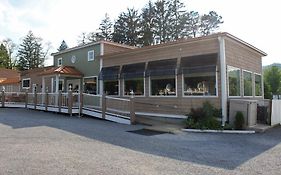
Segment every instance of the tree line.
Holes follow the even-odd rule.
[[[83,45],[92,42],[103,40],[111,41],[123,44],[140,47],[173,41],[180,39],[208,35],[216,31],[223,22],[221,16],[214,11],[211,11],[206,14],[200,14],[195,11],[188,11],[184,3],[180,0],[158,0],[154,2],[150,1],[140,10],[137,10],[133,8],[128,8],[125,12],[121,12],[117,18],[113,23],[108,14],[105,14],[104,18],[101,22],[98,29],[95,31],[87,33],[83,32],[78,39],[78,45]],[[45,45],[40,37],[35,36],[32,31],[29,31],[20,44],[16,45],[11,39],[0,41],[0,67],[9,68],[15,68],[19,70],[26,70],[44,66],[44,62],[47,57],[50,47],[50,43]],[[57,51],[66,50],[68,47],[67,43],[63,40]]]
[[[222,17],[213,10],[206,14],[199,14],[199,12],[187,10],[185,4],[179,0],[159,0],[155,2],[150,1],[139,11],[133,8],[128,8],[125,12],[121,12],[113,24],[108,14],[105,14],[105,18],[101,22],[99,27],[95,32],[83,33],[79,36],[78,45],[82,45],[91,42],[102,40],[106,40],[128,45],[141,47],[145,46],[173,41],[184,38],[188,38],[208,35],[216,31],[223,22]]]

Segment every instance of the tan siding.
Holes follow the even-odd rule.
[[[107,67],[117,65],[121,65],[135,63],[146,62],[150,61],[168,59],[181,57],[185,57],[195,55],[207,54],[212,53],[217,53],[218,51],[218,43],[216,39],[211,39],[209,40],[199,41],[191,43],[182,43],[177,45],[152,49],[140,52],[134,52],[126,54],[119,55],[108,57],[104,57],[103,62],[103,67]]]
[[[125,48],[120,46],[112,45],[104,43],[104,54],[108,54],[116,52],[126,51],[127,50],[131,50],[129,48]]]
[[[225,40],[226,60],[226,64],[229,65],[244,69],[261,74],[262,72],[262,61],[261,56],[249,48],[229,39],[227,39]]]

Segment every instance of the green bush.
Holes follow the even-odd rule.
[[[240,111],[238,111],[235,116],[235,122],[234,123],[235,129],[243,129],[245,120],[244,121],[244,116],[242,112]]]
[[[198,108],[196,109],[192,108],[190,113],[188,114],[188,118],[185,123],[186,127],[186,128],[195,129],[222,129],[220,120],[219,122],[217,118],[221,117],[221,111],[220,109],[216,109],[210,102],[206,101],[205,103],[204,101],[202,108]]]
[[[212,117],[208,117],[205,121],[202,122],[204,123],[202,123],[205,128],[208,129],[219,129],[223,128],[221,126],[221,122],[219,122],[216,118]]]

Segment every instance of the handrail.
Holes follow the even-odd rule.
[[[98,94],[93,94],[83,93],[83,95],[94,97],[102,97],[102,95]]]
[[[104,98],[110,99],[122,101],[125,101],[130,102],[130,100],[126,99],[113,97],[107,96]]]

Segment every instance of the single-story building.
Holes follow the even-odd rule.
[[[10,69],[2,68],[0,68],[0,87],[1,91],[4,90],[6,91],[4,92],[19,92],[20,90],[20,75],[19,71]]]
[[[189,112],[191,108],[201,107],[203,102],[207,100],[217,107],[222,109],[223,121],[227,121],[227,104],[229,100],[233,98],[250,99],[263,99],[262,58],[266,53],[246,42],[228,33],[218,33],[207,36],[184,39],[177,41],[130,50],[112,54],[106,54],[101,56],[102,70],[98,78],[104,82],[100,87],[100,91],[110,95],[122,98],[126,98],[134,94],[136,105],[136,111],[150,112],[172,114],[185,114]]]

